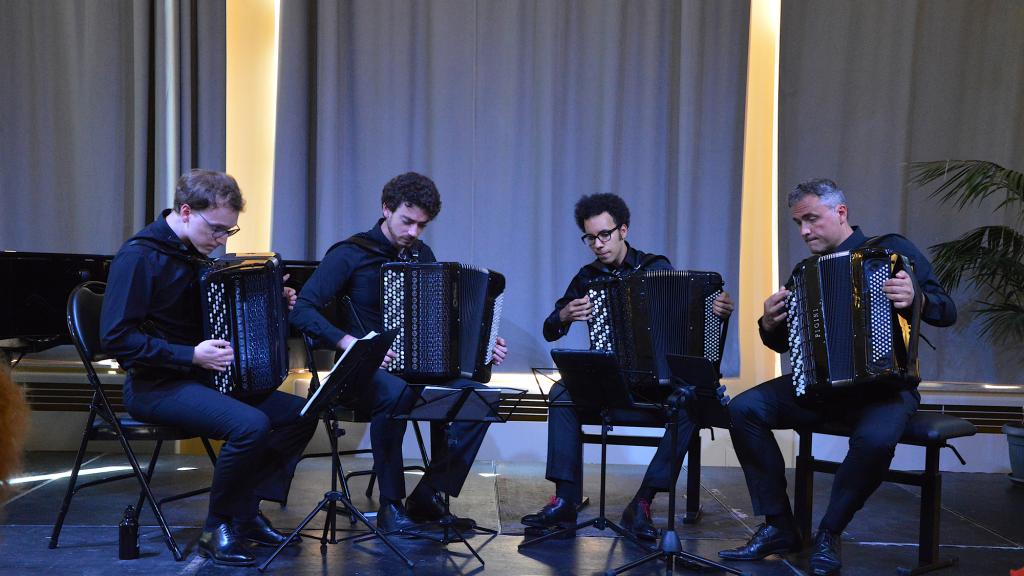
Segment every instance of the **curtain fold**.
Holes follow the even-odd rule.
[[[224,169],[224,1],[211,2],[134,0],[99,0],[92,2],[14,0],[4,3],[4,16],[0,21],[0,77],[18,80],[0,83],[0,196],[4,209],[0,215],[0,249],[84,253],[113,253],[127,237],[166,207],[167,179],[193,166]],[[168,13],[175,25],[171,28],[160,25]],[[167,62],[185,63],[168,73]],[[174,50],[177,58],[161,57]]]
[[[440,259],[467,262],[501,271],[508,278],[502,331],[513,347],[508,370],[552,365],[540,325],[579,267],[594,257],[580,241],[571,210],[580,195],[611,191],[623,196],[632,209],[631,243],[640,250],[667,254],[677,268],[718,270],[737,299],[743,123],[749,2],[626,2],[451,0],[442,2],[291,2],[282,4],[278,110],[272,245],[288,258],[319,259],[332,243],[371,226],[380,215],[380,189],[393,175],[413,169],[433,177],[441,192],[443,209],[424,237]],[[728,376],[738,374],[738,352],[733,329],[722,368]],[[586,347],[586,330],[576,327],[557,347]]]
[[[851,222],[871,235],[897,231],[911,239],[922,251],[982,224],[1013,224],[1012,220],[992,214],[995,203],[965,211],[939,205],[924,191],[906,187],[907,162],[952,159],[987,159],[1024,171],[1024,34],[1024,4],[1010,0],[950,0],[893,2],[873,0],[854,3],[839,1],[783,2],[781,59],[779,180],[780,198],[780,272],[783,277],[808,253],[785,210],[787,193],[799,182],[813,177],[833,177],[848,194]],[[1009,351],[980,340],[977,326],[966,313],[971,294],[955,294],[962,316],[952,329],[924,328],[924,333],[939,349],[921,345],[922,373],[926,380],[1020,382],[1019,347]]]

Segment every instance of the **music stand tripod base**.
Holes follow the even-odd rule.
[[[499,411],[502,394],[516,394],[520,399],[526,390],[503,388],[455,388],[410,384],[402,392],[390,416],[401,420],[439,422],[443,423],[447,446],[452,450],[459,440],[453,436],[452,425],[455,421],[500,423],[506,420]],[[446,546],[451,543],[462,542],[483,567],[485,562],[468,540],[458,525],[460,520],[450,512],[450,491],[440,490],[444,495],[444,516],[439,520],[421,524],[419,526],[435,525],[441,527],[442,536],[438,539],[421,530],[397,530],[386,535],[399,534],[433,540]],[[474,520],[467,529],[496,535],[498,531],[477,526]],[[446,459],[446,475],[450,477],[450,457]]]
[[[355,388],[359,390],[359,394],[368,393],[367,389],[376,370],[380,365],[395,336],[393,331],[370,338],[358,340],[351,345],[323,385],[312,394],[302,412],[306,418],[314,414],[324,414],[325,420],[332,417],[334,399]],[[321,554],[325,555],[329,532],[333,527],[334,517],[339,507],[351,517],[364,524],[371,533],[369,537],[378,538],[410,568],[414,566],[413,562],[404,554],[357,509],[345,492],[333,489],[326,492],[318,504],[258,568],[263,573],[275,558],[288,546],[319,512],[326,510],[332,515],[324,524],[321,540]],[[329,439],[335,465],[339,463],[337,436],[330,434]],[[332,470],[332,484],[337,480]],[[348,540],[344,538],[331,543]]]

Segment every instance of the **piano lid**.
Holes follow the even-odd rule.
[[[70,343],[66,317],[67,298],[74,287],[85,281],[106,281],[112,256],[107,255],[0,251],[0,349],[24,352],[36,352],[56,346]]]

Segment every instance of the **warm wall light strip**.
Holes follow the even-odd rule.
[[[781,371],[778,355],[763,346],[754,327],[756,319],[762,314],[762,301],[777,289],[779,284],[778,261],[777,173],[779,44],[781,15],[781,0],[751,0],[750,17],[743,171],[740,283],[741,296],[736,322],[740,329],[741,373],[739,385],[733,394],[779,375]]]
[[[231,239],[228,246],[229,252],[264,252],[270,250],[270,241],[277,89],[279,3],[275,0],[228,0],[226,7],[227,32],[226,37],[226,107],[226,170],[238,180],[246,201],[246,209],[239,221],[242,231]]]

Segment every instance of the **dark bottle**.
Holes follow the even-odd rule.
[[[134,507],[130,504],[124,512],[124,516],[119,525],[119,558],[123,560],[138,559],[140,554],[139,543],[139,526]]]

